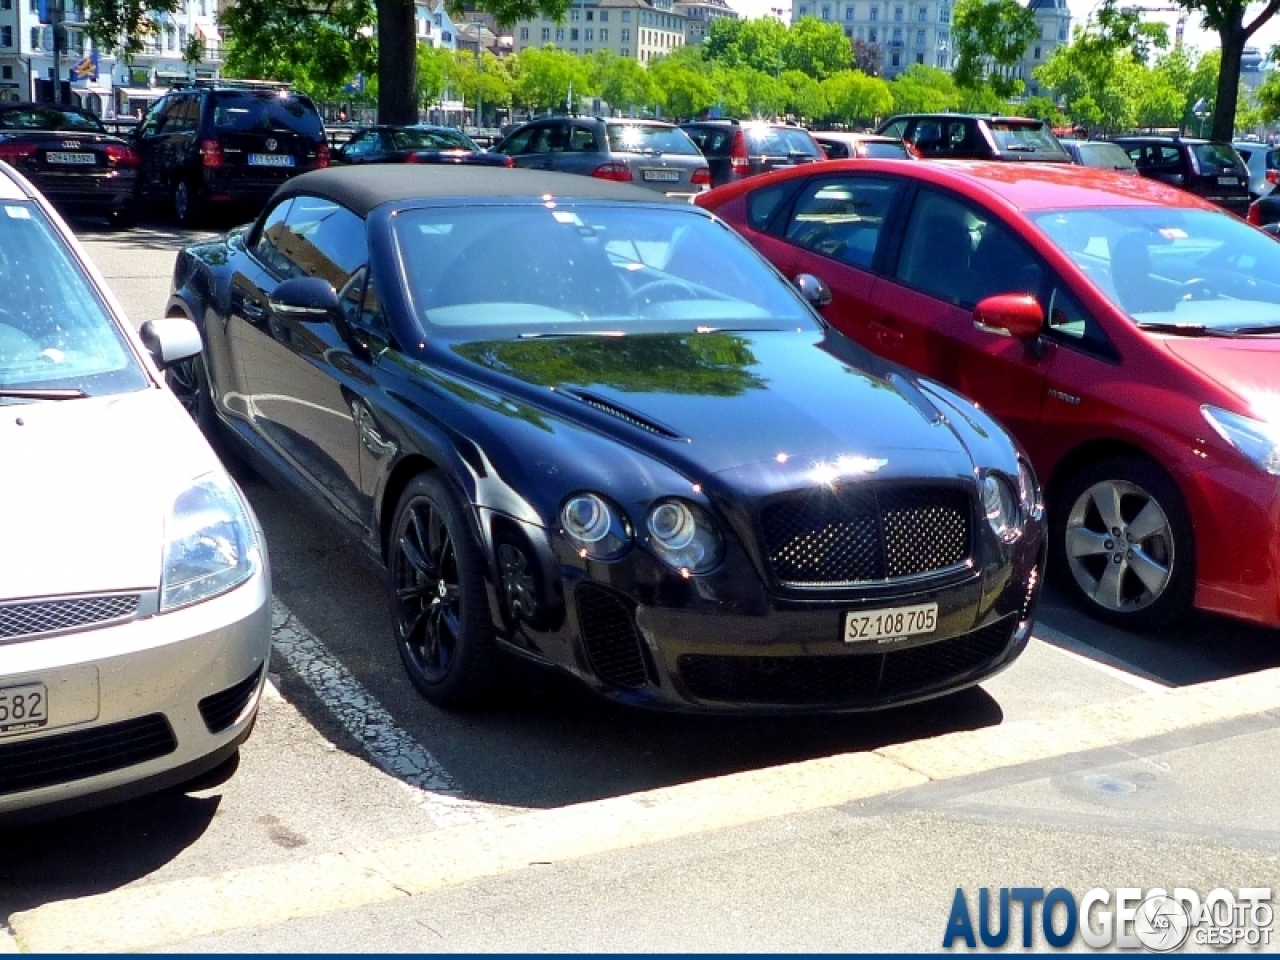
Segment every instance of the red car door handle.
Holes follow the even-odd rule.
[[[870,331],[880,343],[889,346],[895,346],[901,344],[904,338],[901,328],[891,321],[882,321],[876,320],[869,324]]]

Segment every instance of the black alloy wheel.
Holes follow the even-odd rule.
[[[1115,458],[1088,467],[1069,482],[1053,510],[1052,537],[1055,568],[1082,607],[1099,619],[1130,629],[1147,629],[1171,625],[1185,618],[1192,608],[1195,588],[1195,543],[1188,509],[1174,480],[1150,460],[1136,456]]]
[[[438,474],[425,474],[413,479],[402,496],[395,516],[388,551],[387,573],[396,643],[403,664],[412,683],[425,698],[440,707],[456,707],[478,702],[490,690],[496,667],[496,643],[486,597],[484,566],[478,545],[453,492]]]
[[[213,404],[203,352],[190,358],[173,364],[166,368],[165,376],[168,386],[208,439],[213,439],[214,414]]]
[[[197,190],[187,179],[180,179],[173,185],[171,200],[173,216],[178,225],[186,227],[193,227],[197,225],[201,217],[201,199]]]

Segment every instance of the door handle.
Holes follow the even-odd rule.
[[[252,321],[260,321],[264,319],[266,314],[264,309],[248,302],[241,303],[241,312],[246,319]]]

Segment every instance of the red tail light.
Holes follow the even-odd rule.
[[[115,145],[107,145],[105,149],[109,162],[117,166],[126,167],[135,167],[140,165],[140,157],[132,147]]]
[[[1280,170],[1270,170],[1270,169],[1265,172],[1265,178],[1267,182],[1274,185],[1276,184],[1280,184]]]
[[[1254,202],[1249,206],[1246,219],[1251,224],[1258,226],[1263,226],[1261,212],[1258,202]]]
[[[409,153],[406,157],[404,162],[408,164],[421,164],[422,161],[417,153]]]
[[[711,186],[711,180],[710,172],[708,167],[700,167],[693,172],[691,179],[691,184],[697,186]]]
[[[905,149],[909,158],[918,159],[922,159],[923,155],[917,149],[914,144],[908,141],[903,141]]]
[[[508,155],[504,157],[503,166],[510,168],[514,168],[516,165],[516,163],[513,156]]]
[[[207,168],[221,168],[224,163],[224,159],[220,143],[214,139],[206,139],[201,141],[201,146],[200,150],[203,166]]]
[[[0,142],[0,160],[13,164],[18,163],[32,156],[36,152],[36,148],[33,144],[15,142],[11,143]]]
[[[593,171],[592,176],[599,179],[621,182],[632,182],[633,178],[632,172],[625,162],[609,162],[599,166]]]
[[[330,166],[330,149],[327,143],[322,143],[317,146],[316,152],[315,163],[316,168],[325,168]]]
[[[738,174],[748,174],[750,167],[750,159],[747,148],[745,134],[739,129],[734,135],[731,145],[730,164],[732,172]]]

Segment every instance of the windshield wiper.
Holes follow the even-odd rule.
[[[1038,152],[1038,148],[1034,146],[1019,144],[1010,144],[1003,149],[1012,152]]]
[[[568,338],[579,337],[607,337],[620,338],[626,335],[623,331],[611,330],[602,330],[600,331],[571,331],[549,332],[522,332],[518,335],[518,339]]]
[[[63,400],[83,398],[87,396],[85,392],[76,388],[0,388],[0,399],[58,400]]]
[[[1234,336],[1244,336],[1280,333],[1280,324],[1266,324],[1246,327],[1235,327],[1226,332]]]
[[[1188,336],[1220,336],[1222,332],[1212,330],[1200,323],[1157,322],[1141,322],[1137,324],[1140,329],[1158,332],[1170,333]]]

